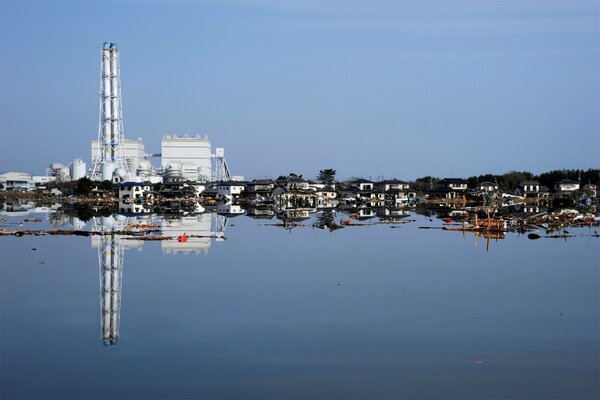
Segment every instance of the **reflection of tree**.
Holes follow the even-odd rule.
[[[332,231],[342,228],[343,227],[335,222],[335,215],[333,211],[324,211],[318,216],[316,221],[315,226],[321,229],[327,228]]]

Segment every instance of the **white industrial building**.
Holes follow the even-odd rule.
[[[0,175],[0,183],[5,191],[27,191],[35,189],[44,189],[46,184],[55,180],[56,180],[56,177],[48,176],[33,176],[24,172],[8,172]]]
[[[138,138],[137,140],[123,139],[118,147],[117,152],[122,148],[122,152],[129,171],[134,174],[140,165],[141,161],[145,160],[147,156],[142,138]],[[104,145],[96,140],[91,142],[92,165],[101,162],[97,159],[101,153],[100,151]]]
[[[199,135],[192,137],[188,136],[166,135],[161,142],[161,166],[164,171],[169,165],[174,164],[181,165],[181,169],[183,174],[187,180],[196,181],[210,181],[212,177],[211,144],[209,140],[205,135],[202,139]]]

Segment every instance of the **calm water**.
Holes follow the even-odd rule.
[[[241,216],[229,220],[224,232],[225,240],[192,237],[188,243],[131,241],[118,238],[59,236],[0,237],[1,265],[1,398],[83,398],[330,399],[378,399],[594,399],[599,397],[600,239],[588,236],[594,229],[571,229],[576,238],[531,240],[515,234],[491,242],[462,233],[417,229],[421,226],[441,226],[441,221],[413,215],[407,224],[347,227],[332,233],[307,226],[287,230],[272,225],[276,220],[256,220]],[[212,234],[219,222],[208,213],[201,216],[159,222],[165,234]],[[103,266],[109,263],[118,269],[120,279],[102,285]],[[119,222],[107,219],[97,222],[97,229]],[[48,222],[25,224],[32,229],[48,226]],[[24,220],[16,216],[8,224]]]

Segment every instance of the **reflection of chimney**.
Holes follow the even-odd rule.
[[[104,345],[109,346],[116,345],[119,335],[120,308],[123,264],[123,250],[117,241],[114,234],[108,235],[102,237],[101,242],[98,248],[99,262],[100,286],[101,314],[102,337]]]

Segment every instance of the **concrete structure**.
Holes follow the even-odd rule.
[[[212,166],[211,143],[205,135],[202,139],[199,135],[192,137],[188,136],[166,135],[161,142],[161,152],[162,156],[161,165],[164,170],[169,164],[180,163],[182,172],[187,180],[198,181],[207,181],[211,179],[212,175]]]
[[[122,111],[119,56],[119,52],[115,42],[105,42],[101,51],[100,113],[99,118],[98,140],[99,146],[93,158],[92,166],[89,177],[94,180],[107,177],[109,172],[118,170],[128,175],[129,169],[124,157],[124,149],[120,146],[123,139]],[[105,163],[114,166],[104,167]]]

